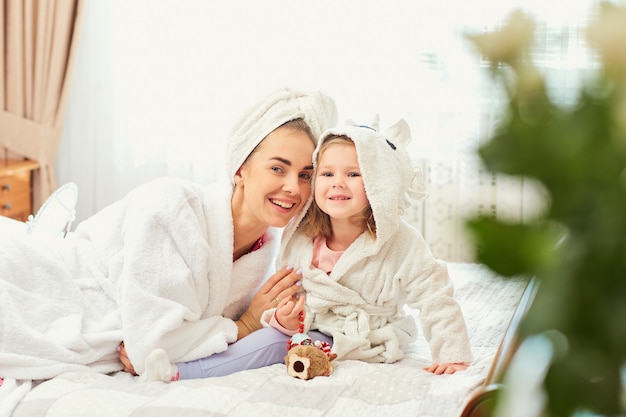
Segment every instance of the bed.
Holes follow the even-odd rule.
[[[11,417],[43,417],[102,416],[106,417],[215,416],[390,416],[475,417],[484,416],[491,405],[496,384],[514,346],[515,328],[532,300],[533,290],[532,281],[524,278],[500,278],[481,264],[449,263],[449,271],[456,288],[456,295],[466,318],[475,361],[467,370],[452,375],[436,376],[422,370],[431,360],[426,340],[419,339],[412,344],[405,358],[394,364],[372,364],[356,361],[334,362],[334,373],[330,376],[304,380],[289,377],[283,364],[237,373],[224,377],[167,383],[157,382],[141,382],[124,372],[108,375],[86,372],[65,374],[29,387],[13,408]],[[419,312],[408,310],[417,318]]]

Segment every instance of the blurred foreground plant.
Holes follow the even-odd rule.
[[[522,12],[514,12],[500,32],[468,36],[483,56],[490,61],[493,76],[506,90],[508,97],[506,116],[491,139],[479,149],[479,155],[489,170],[493,172],[537,180],[546,192],[548,201],[544,211],[523,224],[500,221],[484,216],[476,216],[467,223],[476,243],[478,260],[504,276],[524,274],[534,275],[540,284],[536,300],[521,325],[521,340],[541,335],[550,342],[551,356],[543,382],[546,403],[541,416],[572,416],[590,412],[595,415],[614,416],[626,414],[624,379],[620,375],[626,373],[626,8],[603,3],[597,18],[586,30],[589,43],[599,55],[603,66],[597,76],[583,84],[575,106],[564,108],[553,103],[547,93],[543,78],[528,56],[533,46],[534,21]]]

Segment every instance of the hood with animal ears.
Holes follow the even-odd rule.
[[[377,246],[383,245],[397,229],[400,221],[400,217],[410,205],[412,200],[420,200],[426,198],[427,194],[422,182],[421,172],[413,163],[407,151],[407,146],[411,140],[411,133],[408,123],[402,118],[383,132],[379,132],[379,119],[377,115],[371,124],[359,124],[349,121],[345,124],[326,130],[322,135],[313,156],[314,166],[316,167],[320,148],[325,139],[331,136],[345,135],[354,142],[367,197],[370,203],[376,223]],[[287,230],[286,239],[290,238],[291,232]]]

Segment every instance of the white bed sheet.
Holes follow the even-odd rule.
[[[474,264],[449,263],[449,271],[455,285],[456,295],[464,313],[470,335],[475,361],[467,370],[451,375],[436,376],[421,370],[431,362],[428,346],[422,337],[413,344],[404,360],[394,364],[369,364],[357,361],[335,361],[335,372],[330,377],[319,377],[306,381],[288,377],[284,365],[276,365],[260,369],[245,371],[224,377],[166,383],[156,382],[139,382],[127,373],[108,375],[92,373],[68,373],[38,384],[22,399],[13,412],[12,417],[74,417],[101,416],[105,417],[218,416],[330,416],[457,417],[476,390],[484,383],[501,341],[526,285],[526,280],[497,277],[483,265]],[[417,318],[417,312],[411,311]]]

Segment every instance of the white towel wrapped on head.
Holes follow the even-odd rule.
[[[285,123],[301,117],[309,126],[317,141],[323,131],[335,125],[337,120],[337,110],[334,101],[321,91],[307,91],[288,88],[283,88],[272,93],[251,108],[239,119],[231,133],[228,152],[227,171],[230,181],[234,184],[234,176],[237,171],[260,142],[274,130]]]

